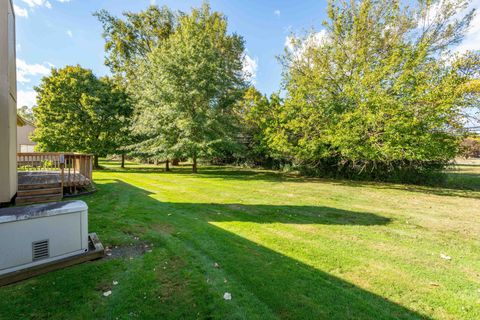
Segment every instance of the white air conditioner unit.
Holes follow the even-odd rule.
[[[88,217],[88,207],[84,201],[71,201],[23,207],[15,207],[0,210],[0,276],[21,270],[84,254],[89,251]]]

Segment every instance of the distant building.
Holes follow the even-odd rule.
[[[36,143],[31,140],[31,136],[33,132],[36,128],[34,124],[18,115],[17,116],[17,153],[33,153]]]

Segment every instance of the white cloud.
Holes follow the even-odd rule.
[[[57,0],[58,2],[63,3],[67,3],[71,1],[72,0]]]
[[[477,10],[471,22],[469,30],[466,33],[463,41],[457,46],[451,49],[454,52],[463,53],[469,50],[480,50],[480,15],[478,11],[480,11],[480,0],[473,0],[466,9],[450,17],[449,22],[462,18],[473,9]],[[423,29],[427,28],[435,21],[444,19],[444,15],[441,10],[441,7],[452,3],[452,0],[439,0],[431,5],[429,9],[426,11],[424,16],[419,18],[418,24],[418,28]]]
[[[289,51],[293,51],[294,49],[294,45],[295,41],[296,41],[294,36],[287,36],[285,40],[284,45]]]
[[[16,16],[21,17],[28,18],[28,13],[27,9],[20,7],[15,4],[14,5],[14,11]]]
[[[27,106],[31,109],[36,103],[37,94],[34,90],[30,91],[19,90],[18,92],[17,90],[17,105],[18,107]]]
[[[466,34],[464,40],[453,50],[456,52],[463,53],[469,50],[480,50],[480,11],[480,0],[478,0],[473,2],[471,7],[466,10],[471,10],[472,7],[478,9],[474,17],[471,22],[470,27]]]
[[[25,3],[31,8],[40,7],[45,7],[49,9],[51,9],[52,5],[51,4],[48,0],[21,0]]]
[[[327,34],[326,30],[322,29],[321,31],[309,34],[305,39],[300,39],[293,36],[287,36],[284,44],[287,49],[291,52],[300,56],[309,48],[316,47],[320,46],[327,38]]]
[[[245,80],[250,82],[255,83],[255,80],[258,67],[258,58],[253,58],[251,57],[247,54],[246,53],[243,59],[243,70],[244,78]]]
[[[66,33],[70,38],[73,38],[73,34],[71,30],[67,30]]]
[[[281,13],[282,12],[278,9],[275,9],[277,10],[273,10],[275,11],[273,12],[275,16],[280,17]]]
[[[46,66],[43,64],[29,64],[23,60],[18,58],[17,58],[16,62],[17,66],[17,81],[22,83],[26,83],[30,82],[30,77],[33,76],[41,76],[48,75],[50,72],[50,68]]]

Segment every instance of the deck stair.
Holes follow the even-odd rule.
[[[16,205],[34,204],[38,203],[53,202],[62,200],[63,196],[62,190],[61,183],[52,183],[50,184],[22,184],[18,186],[18,190],[16,200]]]

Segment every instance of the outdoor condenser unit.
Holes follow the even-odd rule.
[[[87,255],[92,247],[88,232],[88,207],[84,201],[71,201],[21,207],[14,207],[0,210],[0,276],[17,272],[26,269],[33,269],[37,266],[54,264],[59,261],[71,259],[76,256]]]

